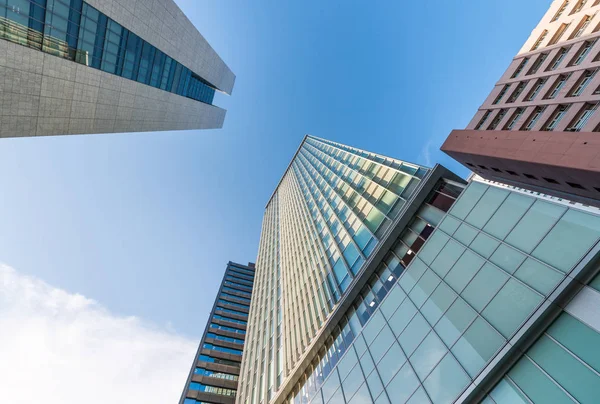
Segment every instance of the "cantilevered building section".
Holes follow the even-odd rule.
[[[3,84],[0,88],[2,100],[0,111],[0,137],[35,136],[221,128],[226,112],[212,103],[216,91],[230,94],[236,77],[172,0],[141,1],[137,0],[0,0],[0,74]]]
[[[454,130],[441,149],[484,178],[491,179],[600,207],[600,114],[598,110],[600,99],[600,15],[600,2],[591,0],[555,0],[540,22],[465,130]]]
[[[594,402],[600,394],[600,365],[596,353],[600,337],[600,278],[600,210],[474,176],[469,184],[442,167],[427,168],[310,136],[305,138],[266,208],[255,280],[237,404],[422,403],[501,403]]]
[[[240,366],[245,341],[249,307],[251,301],[255,267],[253,263],[246,265],[229,262],[212,311],[180,400],[179,404],[201,404],[205,403],[226,404],[231,404],[235,402],[240,374]]]

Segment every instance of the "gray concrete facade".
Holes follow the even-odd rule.
[[[83,134],[203,129],[222,128],[226,112],[221,108],[165,91],[40,51],[0,39],[0,137],[18,137]],[[231,71],[172,0],[89,0],[88,3],[202,77],[223,93],[231,93],[235,79]]]

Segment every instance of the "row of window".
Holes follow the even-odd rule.
[[[224,292],[220,293],[221,297],[229,299],[234,299],[248,303],[248,306],[251,302],[251,299],[235,295]]]
[[[105,15],[81,0],[0,0],[0,38],[33,48],[113,74],[212,105],[215,89],[199,76],[178,62]]]
[[[230,309],[222,307],[218,305],[216,310],[220,310],[222,312],[236,315],[243,316],[248,316],[248,313]]]
[[[221,379],[235,381],[239,380],[238,379],[238,375],[210,370],[208,369],[198,367],[194,369],[194,374],[201,376],[218,378]]]
[[[239,344],[244,344],[244,340],[225,336],[219,334],[215,334],[211,332],[210,332],[205,336],[208,338],[234,343]]]
[[[217,314],[213,314],[213,319],[221,320],[244,325],[247,325],[247,321],[236,319],[229,317]]]
[[[198,360],[203,362],[219,364],[223,365],[236,367],[240,368],[240,362],[225,359],[217,358],[207,355],[201,354],[198,358]]]
[[[518,130],[516,125],[522,117],[526,109],[523,107],[516,108],[512,115],[504,126],[502,130],[510,130],[531,131],[535,126],[540,118],[549,106],[536,106]],[[566,127],[564,131],[573,132],[579,132],[584,128],[590,119],[595,113],[599,106],[599,102],[589,102],[584,104],[576,115]],[[571,108],[571,104],[561,104],[554,107],[554,111],[541,128],[542,131],[553,131]],[[496,130],[499,124],[507,114],[508,109],[500,109],[485,130]],[[487,110],[475,128],[475,130],[482,130],[484,125],[491,115],[493,110]],[[592,130],[595,132],[600,131],[600,125]]]
[[[235,282],[239,282],[240,284],[245,285],[251,287],[253,286],[253,279],[251,280],[246,279],[242,277],[239,277],[234,274],[230,271],[227,275],[226,278]]]
[[[249,292],[244,290],[234,289],[230,287],[226,286],[225,286],[221,289],[224,291],[240,294],[249,298],[251,297],[251,292]]]
[[[211,386],[200,383],[195,382],[191,382],[189,389],[191,390],[203,392],[207,393],[211,393],[225,396],[234,397],[236,396],[236,390],[220,387]]]
[[[218,303],[232,306],[240,308],[247,310],[249,310],[249,306],[247,305],[234,302],[227,300],[222,299],[218,299]]]
[[[239,329],[226,326],[218,324],[212,323],[210,323],[209,327],[215,329],[217,329],[231,332],[245,335],[247,331]]]
[[[249,295],[252,291],[252,288],[250,287],[243,286],[237,283],[236,283],[226,280],[225,282],[224,280],[224,285],[229,287],[235,289],[236,292],[240,291],[245,292]]]
[[[253,277],[255,276],[255,271],[250,270],[246,268],[242,268],[235,266],[230,266],[230,270],[238,271],[239,272],[247,275]]]
[[[539,181],[543,180],[547,183],[557,185],[561,183],[553,178],[545,177],[539,178],[534,175],[526,173],[520,174],[512,170],[505,170],[506,173],[517,177],[521,175],[531,180]],[[500,173],[505,172],[499,168],[493,167],[489,167],[482,165],[476,165],[472,163],[465,163],[469,166],[475,168],[479,168],[486,171],[490,169],[496,172]],[[567,181],[566,184],[567,185],[574,189],[586,190],[588,189],[581,184]],[[600,192],[600,187],[594,187],[594,191]]]
[[[561,6],[551,20],[551,22],[557,21],[561,17],[568,7],[568,6],[572,4],[572,0],[564,0]],[[588,0],[577,0],[574,7],[569,14],[570,15],[580,12],[586,4],[587,4]],[[595,0],[591,7],[593,7],[600,4],[600,0]]]
[[[208,343],[204,343],[202,348],[206,349],[222,352],[231,354],[242,355],[243,350],[234,349],[216,345]]]

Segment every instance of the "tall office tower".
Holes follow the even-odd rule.
[[[215,91],[231,94],[235,76],[172,0],[143,1],[139,0],[0,0],[0,95],[2,99],[0,111],[0,137],[35,136],[221,128],[226,111],[212,105]]]
[[[600,207],[600,114],[598,110],[600,99],[600,40],[600,2],[591,0],[554,0],[549,9],[465,130],[454,130],[441,148],[444,151],[483,177]]]
[[[218,293],[203,336],[193,363],[180,400],[179,404],[201,404],[205,403],[226,404],[234,404],[236,395],[240,372],[240,366],[246,333],[249,306],[251,301],[255,270],[255,265],[251,263],[245,265],[229,262]]]
[[[424,403],[504,403],[593,402],[600,396],[600,364],[596,350],[600,339],[600,278],[594,278],[600,269],[600,210],[476,177],[467,184],[439,165],[430,169],[309,136],[302,143],[266,208],[256,270],[256,278],[237,404]]]

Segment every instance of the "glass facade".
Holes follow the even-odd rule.
[[[247,266],[230,262],[227,267],[220,290],[218,294],[196,357],[181,398],[180,404],[225,403],[234,403],[237,392],[241,361],[245,343],[246,329],[251,294],[245,290],[252,289],[254,276],[254,267],[252,263]]]
[[[212,105],[215,92],[215,88],[195,73],[104,14],[81,0],[0,0],[0,38],[63,58],[166,91]]]
[[[313,363],[288,398],[288,403],[454,403],[517,333],[527,321],[592,249],[597,246],[600,238],[600,212],[584,209],[481,182],[471,182],[407,266],[398,265],[397,244],[393,247],[375,277],[385,290],[378,299],[379,286],[372,288],[368,299],[361,295],[333,335],[334,339],[320,360]],[[575,299],[492,391],[484,403],[501,403],[596,402],[599,394],[597,342],[600,325],[596,311],[582,315],[593,303],[580,303]],[[586,298],[600,305],[599,281],[597,277],[590,284]]]
[[[430,171],[426,168],[322,139],[308,136],[302,144],[266,208],[257,263],[257,279],[250,314],[249,327],[238,401],[252,403],[269,402],[277,393],[285,379],[308,349],[341,299],[346,295],[352,283],[361,273],[366,263],[384,238]],[[428,234],[427,221],[438,223],[445,213],[438,206],[445,207],[452,198],[440,192],[420,213],[423,218],[407,237],[405,250],[400,258],[410,259],[409,247],[420,248]]]

